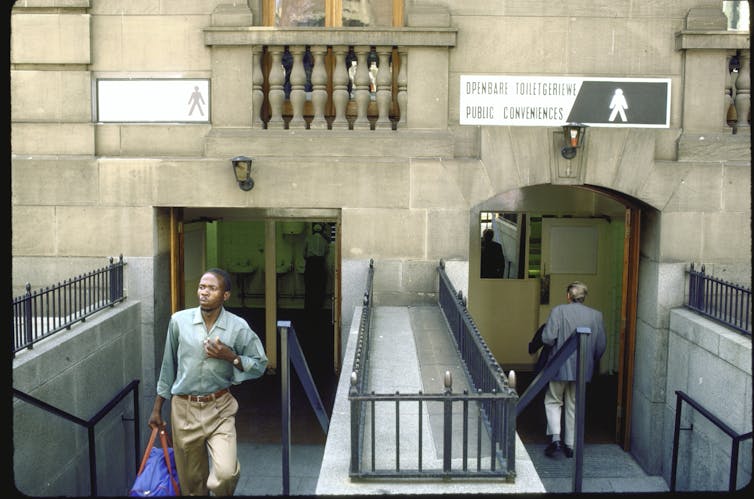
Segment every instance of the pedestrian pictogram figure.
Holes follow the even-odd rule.
[[[626,123],[627,119],[625,111],[628,108],[628,104],[623,93],[622,89],[618,88],[615,91],[612,99],[609,106],[612,111],[609,117],[609,121],[614,121],[617,114],[620,114],[621,120]]]
[[[206,104],[201,93],[198,86],[194,86],[194,91],[191,96],[188,102],[191,106],[189,112],[190,117],[193,113],[194,109],[197,108],[202,117],[204,115],[201,104]]]

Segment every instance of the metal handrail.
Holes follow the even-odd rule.
[[[70,421],[80,426],[86,427],[88,432],[89,452],[90,486],[90,496],[97,497],[97,478],[95,436],[94,429],[95,425],[110,413],[115,406],[131,392],[133,392],[134,430],[135,470],[139,468],[140,450],[140,438],[137,423],[140,419],[139,412],[138,379],[134,379],[127,385],[107,403],[90,419],[85,420],[47,403],[15,388],[12,389],[13,395],[18,398],[45,411]],[[129,417],[122,420],[131,420]]]
[[[371,264],[362,314],[349,394],[351,409],[351,461],[349,475],[354,478],[408,478],[413,477],[436,478],[503,478],[511,482],[515,477],[515,410],[516,392],[508,385],[505,377],[478,333],[467,311],[456,310],[455,318],[466,315],[459,320],[451,320],[467,331],[459,336],[462,347],[459,351],[463,361],[472,360],[475,365],[471,368],[465,367],[466,376],[474,380],[472,392],[453,393],[451,372],[445,372],[445,390],[441,393],[367,393],[369,338],[373,265]],[[442,417],[443,443],[441,463],[427,463],[423,456],[423,422],[425,408],[431,403],[442,403]],[[405,468],[406,460],[401,461],[401,409],[407,404],[412,415],[418,403],[418,444],[411,454],[417,467]],[[375,427],[395,426],[394,459],[391,466],[378,466],[376,459],[376,446],[382,444],[391,445],[383,440],[377,441]],[[454,404],[462,406],[462,460],[452,460]],[[476,417],[476,469],[469,465],[470,435],[475,415]],[[394,408],[395,422],[377,423],[377,405],[390,411]],[[487,432],[489,447],[489,463],[482,464],[482,430]],[[367,452],[371,452],[371,462],[367,467],[363,461]],[[444,288],[439,294],[446,295],[449,284],[448,280]],[[371,431],[369,439],[365,438],[368,426]],[[476,414],[470,414],[470,409],[476,409]],[[455,294],[450,286],[450,294]]]
[[[509,473],[515,474],[515,410],[518,400],[518,394],[511,384],[479,331],[470,314],[461,293],[456,291],[445,271],[445,261],[441,260],[438,267],[439,281],[438,304],[446,320],[448,328],[460,357],[470,385],[474,390],[490,393],[502,393],[507,399],[504,415],[499,414],[492,405],[491,401],[482,404],[486,416],[484,420],[490,432],[498,438]]]
[[[281,411],[282,439],[282,477],[283,495],[288,497],[290,490],[291,414],[290,366],[292,365],[315,413],[325,434],[327,434],[329,427],[329,419],[321,400],[293,326],[291,322],[279,320],[277,326],[280,336],[281,370]]]
[[[369,337],[373,302],[372,298],[374,270],[374,260],[370,259],[366,285],[364,294],[354,359],[352,369],[350,394],[364,393],[368,377],[368,365]],[[363,439],[364,420],[365,416],[362,410],[362,404],[355,404],[351,403],[351,457],[350,468],[353,473],[360,468]]]
[[[698,272],[692,263],[688,271],[689,277],[689,292],[686,307],[736,330],[751,337],[752,331],[752,300],[751,289],[706,274],[704,264]]]
[[[12,355],[25,348],[32,349],[35,343],[65,329],[70,329],[76,322],[82,322],[95,313],[125,300],[124,279],[124,269],[125,263],[121,254],[116,263],[112,257],[108,266],[78,276],[49,287],[31,292],[31,284],[26,283],[26,294],[13,298],[12,305],[13,316],[12,323]]]
[[[680,430],[693,430],[693,424],[688,428],[680,428],[683,401],[687,403],[707,419],[732,438],[731,457],[731,462],[729,480],[729,492],[734,492],[736,487],[739,449],[741,441],[752,438],[752,431],[742,434],[734,430],[683,391],[678,390],[675,392],[677,397],[675,419],[671,472],[670,492],[676,492],[676,482],[678,453]]]
[[[500,439],[497,433],[498,424],[489,425],[486,420],[512,419],[510,399],[509,394],[496,392],[452,393],[452,377],[450,371],[445,371],[445,391],[441,393],[398,393],[358,393],[353,384],[349,396],[352,412],[358,410],[368,415],[370,431],[369,447],[370,455],[368,468],[361,463],[365,444],[359,439],[356,455],[352,444],[352,465],[349,475],[355,478],[502,478],[509,482],[515,479],[514,462],[499,444]],[[430,403],[442,403],[442,461],[433,467],[424,460],[423,429],[424,412]],[[395,433],[393,468],[379,468],[377,464],[377,448],[378,444],[391,445],[385,441],[378,441],[375,430],[379,426],[376,408],[378,403],[387,408],[394,407],[395,415],[394,425]],[[416,457],[416,467],[407,468],[401,458],[401,407],[407,406],[411,412],[417,407],[418,426],[416,450],[412,457]],[[452,458],[454,404],[461,406],[462,455],[460,463]],[[483,458],[484,451],[482,437],[485,428],[491,430],[485,443],[489,448],[488,462],[483,464],[487,459]],[[476,453],[476,466],[469,466],[472,458],[469,454],[470,449]],[[471,432],[476,429],[476,442],[470,442]],[[475,416],[469,412],[474,407],[478,408]],[[476,427],[472,428],[470,421],[476,420]]]

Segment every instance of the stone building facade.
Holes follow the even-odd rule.
[[[691,262],[704,263],[710,272],[749,285],[751,273],[750,32],[732,30],[719,0],[684,0],[670,3],[585,0],[562,2],[415,0],[394,3],[392,26],[266,27],[269,3],[262,0],[25,0],[14,3],[10,18],[12,273],[14,297],[25,285],[44,286],[101,265],[105,258],[122,254],[128,263],[127,297],[141,301],[141,344],[144,399],[150,401],[170,310],[190,302],[192,270],[180,254],[230,266],[223,252],[234,232],[218,236],[218,255],[190,248],[183,226],[203,220],[259,224],[266,256],[258,273],[267,330],[274,330],[275,290],[287,285],[275,280],[275,248],[281,246],[289,223],[324,221],[333,228],[332,306],[335,323],[333,355],[338,358],[354,307],[360,303],[365,272],[371,258],[378,264],[374,299],[381,304],[425,303],[435,298],[438,260],[456,263],[464,270],[469,307],[502,365],[526,368],[526,361],[507,353],[525,344],[542,315],[540,298],[544,284],[552,282],[552,300],[560,299],[557,279],[545,281],[547,270],[527,273],[515,282],[479,280],[480,218],[484,213],[518,213],[610,221],[605,238],[612,246],[597,251],[607,267],[603,294],[615,325],[612,367],[621,377],[622,415],[617,438],[653,475],[663,472],[664,451],[655,444],[666,435],[670,310],[684,303],[685,272]],[[461,78],[466,75],[668,79],[670,83],[668,126],[590,126],[574,159],[562,157],[563,130],[557,125],[508,126],[462,125]],[[138,81],[206,82],[206,118],[174,119],[158,99],[159,118],[102,119],[115,103],[104,98],[103,82]],[[252,157],[253,189],[242,191],[232,173],[231,158]],[[511,329],[495,330],[501,308]],[[386,72],[366,72],[372,60]],[[345,64],[357,61],[352,81]],[[743,391],[751,415],[751,387]],[[266,345],[275,349],[274,333]]]

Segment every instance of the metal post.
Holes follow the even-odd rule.
[[[350,405],[351,415],[350,413],[351,429],[351,452],[350,473],[361,473],[360,459],[361,453],[361,440],[359,437],[359,427],[361,420],[362,401],[358,400],[351,400]],[[354,395],[360,395],[357,386],[358,376],[355,371],[351,373],[349,394]]]
[[[445,371],[444,380],[445,392],[446,398],[444,402],[444,423],[443,446],[443,471],[448,474],[451,470],[452,434],[452,402],[449,398],[452,392],[452,376],[450,371]]]
[[[575,467],[573,479],[573,491],[580,494],[582,490],[583,474],[583,450],[584,436],[585,404],[586,368],[589,334],[591,334],[591,329],[587,327],[579,327],[575,330],[578,335],[577,358],[578,365],[577,376],[575,418]]]
[[[290,486],[290,478],[289,474],[290,460],[290,437],[291,433],[290,418],[290,387],[289,368],[290,364],[288,352],[288,330],[291,322],[279,321],[278,325],[280,329],[281,369],[281,384],[282,434],[282,477],[283,495],[288,497]]]
[[[678,459],[678,450],[680,434],[680,429],[682,405],[682,398],[676,391],[676,407],[674,431],[671,466],[670,481],[670,492],[675,492],[676,486],[677,461]]]

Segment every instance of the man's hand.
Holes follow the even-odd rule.
[[[163,420],[161,414],[161,410],[164,400],[160,395],[156,396],[154,405],[148,421],[148,426],[151,428],[163,429],[167,426],[167,422]]]
[[[205,338],[204,345],[205,352],[209,358],[215,358],[232,362],[236,356],[232,349],[220,341],[219,336],[214,339]]]

